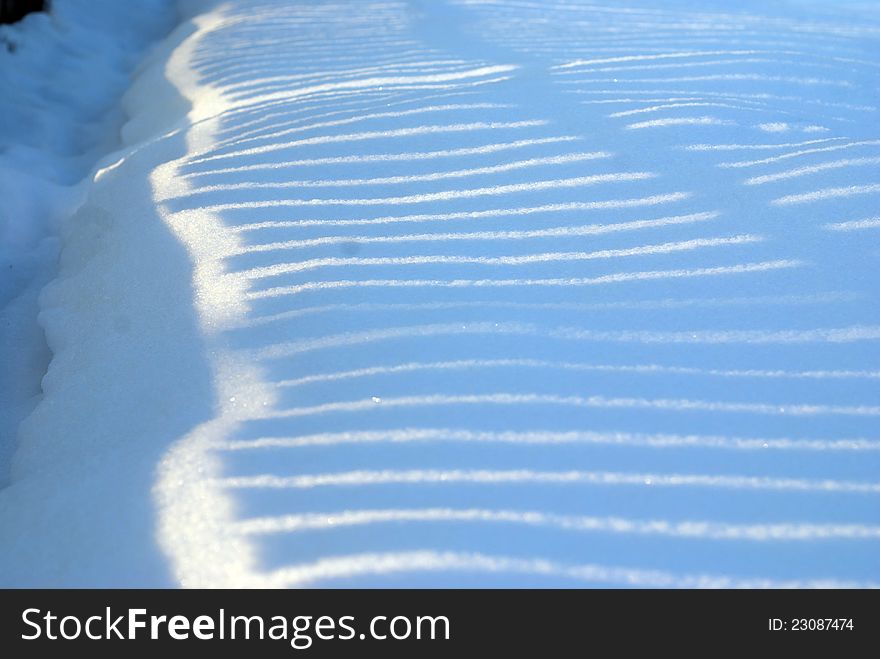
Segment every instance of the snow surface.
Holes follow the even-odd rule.
[[[0,492],[0,573],[6,585],[363,586],[880,586],[878,261],[880,8],[868,2],[552,2],[506,1],[314,2],[189,0],[178,5],[186,19],[148,59],[124,99],[123,150],[103,160],[74,215],[63,226],[59,274],[42,292],[40,320],[52,353],[39,405],[21,426],[11,485]]]
[[[149,42],[169,31],[174,18],[169,0],[123,3],[107,0],[54,0],[50,13],[31,13],[18,23],[0,26],[0,236],[0,364],[0,486],[7,483],[17,426],[37,402],[50,355],[37,320],[39,291],[53,278],[58,257],[60,222],[81,204],[90,181],[89,173],[99,156],[119,147],[118,132],[126,117],[117,102],[130,84],[130,74]]]

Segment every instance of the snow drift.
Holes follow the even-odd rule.
[[[5,584],[242,586],[361,585],[877,586],[879,310],[876,301],[878,166],[878,13],[864,4],[797,2],[694,9],[690,3],[300,2],[184,2],[186,20],[150,58],[125,98],[127,148],[101,164],[84,203],[65,226],[60,276],[43,291],[41,319],[53,354],[40,404],[22,426],[11,486],[0,492]]]

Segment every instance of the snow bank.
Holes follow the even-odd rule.
[[[878,188],[878,13],[869,6],[821,2],[693,8],[691,3],[347,2],[185,3],[190,16],[152,57],[126,98],[128,150],[105,162],[64,234],[61,273],[44,293],[42,318],[53,354],[40,405],[24,424],[11,487],[0,493],[0,525],[12,533],[1,549],[7,583],[220,586],[384,585],[877,586],[879,337],[874,231]]]
[[[152,0],[130,3],[57,0],[48,13],[33,13],[17,24],[0,26],[0,200],[0,298],[0,361],[5,365],[0,376],[0,484],[6,481],[18,423],[33,409],[49,356],[37,319],[39,290],[54,276],[58,252],[59,225],[83,200],[83,186],[79,184],[102,155],[118,146],[118,132],[124,118],[117,101],[130,82],[129,74],[147,45],[168,29],[175,16],[168,0]]]
[[[130,75],[149,43],[169,30],[177,15],[167,0],[148,0],[131,3],[55,0],[49,13],[31,14],[18,24],[0,26],[0,195],[0,267],[5,274],[0,280],[0,395],[0,484],[9,483],[10,458],[18,442],[17,427],[45,392],[52,392],[52,375],[41,385],[52,349],[56,362],[64,360],[65,348],[77,334],[61,331],[70,316],[53,325],[52,292],[64,296],[63,303],[82,310],[86,341],[106,341],[94,334],[96,317],[87,314],[88,297],[108,282],[103,272],[94,283],[82,282],[84,288],[64,290],[63,281],[72,269],[78,270],[88,254],[109,256],[105,235],[113,220],[106,212],[91,212],[85,202],[97,159],[120,146],[119,132],[125,117],[118,100],[130,84]],[[76,407],[67,406],[55,429],[30,442],[25,428],[17,461],[24,465],[34,453],[43,478],[33,478],[27,467],[15,467],[14,484],[2,491],[4,560],[12,568],[3,575],[3,583],[22,585],[50,585],[58,582],[58,573],[89,575],[86,565],[76,565],[76,554],[67,555],[64,536],[81,537],[87,545],[106,543],[106,534],[89,537],[88,526],[79,523],[96,501],[76,494],[90,479],[74,466],[89,455],[89,436],[77,434]],[[63,278],[51,286],[42,302],[44,317],[38,325],[39,293],[58,274]],[[81,391],[109,402],[93,381],[86,381]],[[116,333],[124,324],[124,308],[117,306]],[[88,343],[72,348],[81,365]],[[63,460],[66,446],[77,444],[72,460]],[[57,408],[55,400],[48,400],[44,411]],[[83,575],[77,583],[97,583]],[[64,245],[59,273],[59,242]],[[136,187],[126,183],[126,195]]]

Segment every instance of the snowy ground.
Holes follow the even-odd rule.
[[[39,292],[55,275],[62,221],[83,201],[90,182],[88,174],[100,156],[119,147],[119,131],[126,117],[118,102],[130,83],[130,74],[148,43],[170,31],[174,18],[171,0],[152,0],[121,4],[110,0],[55,0],[51,13],[33,13],[17,24],[0,26],[0,264],[0,398],[0,486],[7,483],[18,423],[32,410],[40,394],[40,380],[51,356],[37,321]]]
[[[880,185],[880,7],[864,2],[549,2],[470,0],[387,2],[184,1],[178,3],[184,21],[148,58],[123,100],[122,150],[102,159],[61,230],[61,267],[40,298],[40,321],[53,356],[42,382],[43,398],[20,428],[10,484],[0,492],[0,582],[9,585],[362,586],[768,586],[880,586],[880,436],[877,276]]]

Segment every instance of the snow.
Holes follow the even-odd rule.
[[[877,261],[879,12],[872,4],[839,2],[582,3],[474,0],[292,3],[273,0],[178,2],[180,25],[143,61],[113,118],[78,139],[75,127],[51,122],[70,98],[38,115],[47,127],[20,132],[23,140],[58,131],[14,162],[20,177],[58,170],[66,177],[15,184],[17,216],[39,219],[9,227],[8,258],[40,260],[24,286],[42,288],[39,319],[51,354],[38,404],[20,426],[10,485],[0,491],[0,574],[5,585],[114,586],[581,586],[738,587],[878,586],[880,525]],[[120,34],[124,11],[52,43],[98,45],[79,71],[93,71],[74,119],[109,113],[132,65],[167,18],[160,2],[140,2],[144,19]],[[28,88],[10,107],[35,107],[51,83],[40,94]],[[20,26],[23,43],[45,27],[41,17]],[[120,148],[94,163],[119,128]]]
[[[53,278],[58,257],[58,224],[81,204],[85,190],[80,181],[86,178],[98,158],[118,146],[117,134],[125,118],[117,103],[130,82],[129,75],[149,42],[168,30],[173,17],[163,15],[168,9],[166,0],[134,3],[131,7],[113,1],[56,0],[50,13],[32,13],[16,24],[0,26],[0,197],[0,270],[5,274],[0,281],[0,361],[5,365],[0,374],[0,485],[7,482],[17,425],[32,410],[40,394],[40,379],[45,372],[50,356],[37,321],[39,291]]]

